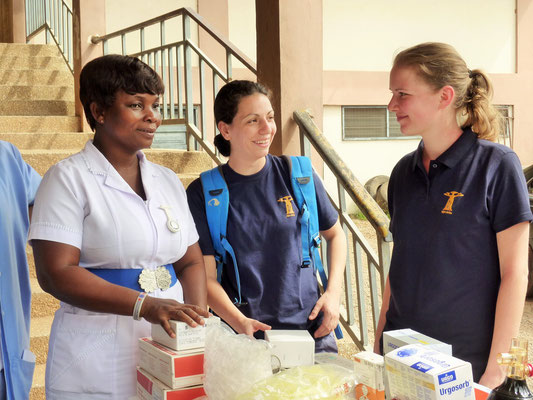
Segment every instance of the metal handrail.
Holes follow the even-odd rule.
[[[47,44],[51,42],[55,43],[59,50],[71,73],[74,73],[73,60],[73,13],[70,5],[63,0],[26,0],[26,40],[27,42],[44,30]]]
[[[381,235],[384,240],[388,241],[392,240],[389,230],[389,219],[376,202],[364,188],[347,165],[343,161],[335,150],[329,143],[316,125],[307,111],[294,111],[293,118],[303,132],[304,136],[308,139],[324,161],[335,174],[344,188],[348,193],[361,211],[373,226]]]
[[[336,152],[316,125],[307,111],[296,111],[292,115],[300,130],[300,139],[301,154],[311,157],[311,146],[315,149],[337,180],[337,200],[328,192],[331,201],[339,215],[339,220],[347,238],[351,238],[352,256],[347,256],[344,280],[344,298],[345,306],[341,309],[340,322],[355,344],[361,349],[365,349],[370,342],[367,315],[367,306],[371,306],[372,326],[374,333],[378,324],[380,308],[380,302],[379,297],[383,290],[390,265],[390,244],[392,236],[389,230],[389,219],[375,201],[359,182],[353,173]],[[345,196],[346,192],[376,230],[377,253],[356,226],[347,212]],[[356,283],[355,291],[357,302],[353,300],[352,278]],[[355,310],[358,310],[358,318],[355,317]],[[362,259],[366,257],[366,267]],[[369,278],[365,278],[365,269]]]
[[[197,13],[189,7],[184,7],[179,9],[137,24],[105,35],[93,35],[91,38],[91,43],[96,44],[106,41],[113,38],[122,37],[128,33],[134,32],[155,24],[180,16],[187,15],[192,19],[210,35],[215,40],[227,50],[229,50],[235,58],[241,62],[244,66],[255,74],[257,73],[255,63],[250,59],[229,41],[224,39],[220,33],[207,22],[204,19],[201,15]]]

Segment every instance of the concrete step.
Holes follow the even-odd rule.
[[[144,151],[148,159],[153,162],[165,166],[178,174],[198,174],[208,169],[212,168],[212,162],[209,156],[203,152],[190,152],[182,150],[171,150],[149,149]],[[33,167],[39,174],[44,175],[49,168],[61,160],[79,151],[81,149],[69,149],[47,150],[36,149],[26,150],[22,149],[21,153],[25,161]]]
[[[70,86],[34,85],[0,85],[0,100],[51,100],[74,101],[74,88]]]
[[[71,72],[63,69],[59,70],[22,69],[16,70],[0,69],[0,84],[23,85],[46,85],[73,86],[74,84],[73,76]]]
[[[35,44],[13,43],[0,43],[0,57],[15,56],[59,56],[60,54],[57,46],[53,45]]]
[[[203,152],[180,150],[149,149],[144,151],[148,159],[153,162],[164,166],[172,170],[181,176],[181,174],[198,174],[209,169],[213,168],[213,162],[207,153]]]
[[[29,270],[30,274],[30,278],[35,278],[36,276],[35,271],[35,267],[32,248],[28,243],[26,246],[26,254],[28,262]]]
[[[72,149],[77,148],[82,149],[87,141],[93,137],[93,133],[75,132],[58,133],[52,132],[37,132],[33,133],[0,133],[0,140],[9,142],[15,145],[19,150],[38,149]]]
[[[45,364],[46,362],[48,349],[49,337],[54,316],[46,316],[44,317],[34,318],[31,320],[30,337],[30,347],[31,351],[35,354],[36,358],[36,364]]]
[[[45,400],[45,373],[46,367],[45,363],[40,365],[36,365],[33,379],[32,388],[30,392],[29,400]]]
[[[62,116],[74,116],[75,114],[74,101],[54,100],[8,100],[0,102],[0,115],[35,116],[51,115]]]
[[[0,133],[16,133],[39,132],[52,132],[56,133],[65,132],[76,132],[79,128],[79,117],[73,116],[4,116],[0,115]]]
[[[43,291],[39,285],[36,278],[30,278],[30,284],[32,292],[31,307],[31,317],[32,321],[36,318],[49,317],[53,316],[55,312],[59,307],[59,301],[51,295]]]
[[[178,174],[179,178],[186,189],[195,179],[199,178],[199,174]]]
[[[48,70],[69,71],[69,70],[63,58],[58,56],[45,56],[11,55],[0,57],[0,70],[25,70],[29,69],[34,70]]]

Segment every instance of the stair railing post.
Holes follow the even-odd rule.
[[[193,141],[195,140],[191,134],[190,136],[188,125],[190,124],[194,124],[194,118],[193,111],[194,113],[192,82],[192,52],[188,42],[190,39],[190,18],[185,12],[183,15],[183,29],[184,51],[184,72],[185,94],[185,102],[186,116],[185,114],[187,129],[187,136],[186,140],[187,144],[187,150],[190,151],[195,148]]]

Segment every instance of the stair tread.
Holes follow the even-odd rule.
[[[34,278],[30,277],[30,286],[32,295],[40,293],[45,293],[39,284],[37,278]]]
[[[54,316],[46,316],[34,318],[31,319],[30,328],[30,337],[34,338],[35,337],[44,337],[49,336]]]
[[[35,364],[35,369],[34,373],[33,380],[32,388],[44,387],[45,383],[45,378],[46,364],[37,364],[36,366]]]

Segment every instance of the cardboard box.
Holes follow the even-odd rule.
[[[358,353],[354,357],[354,370],[356,378],[355,399],[381,400],[385,400],[384,369],[384,360],[383,356],[367,351]]]
[[[149,338],[139,338],[139,347],[140,353],[139,366],[146,371],[150,371],[152,375],[173,389],[202,384],[204,355],[203,350],[199,351],[195,350],[183,351],[178,352],[167,348],[154,341]]]
[[[484,386],[474,383],[475,395],[475,400],[486,400],[490,394],[492,390]]]
[[[414,344],[402,347],[385,354],[385,364],[391,398],[405,399],[448,400],[474,400],[474,385],[471,365],[467,362],[437,351],[429,347],[418,344]]]
[[[265,333],[265,340],[269,342],[272,346],[272,354],[279,358],[282,368],[288,368],[303,365],[313,365],[315,353],[315,341],[307,330],[267,330]]]
[[[169,322],[171,327],[176,334],[175,338],[170,337],[160,324],[152,324],[151,333],[152,340],[161,344],[171,349],[179,351],[201,348],[204,348],[205,342],[205,325],[201,325],[193,328],[183,322],[171,320]]]
[[[390,351],[403,346],[416,343],[428,346],[433,349],[452,356],[452,346],[420,333],[411,329],[400,329],[396,330],[383,332],[383,353],[386,354]]]
[[[192,400],[205,395],[205,392],[202,385],[188,387],[184,388],[172,389],[141,368],[137,368],[137,398],[140,400]]]

